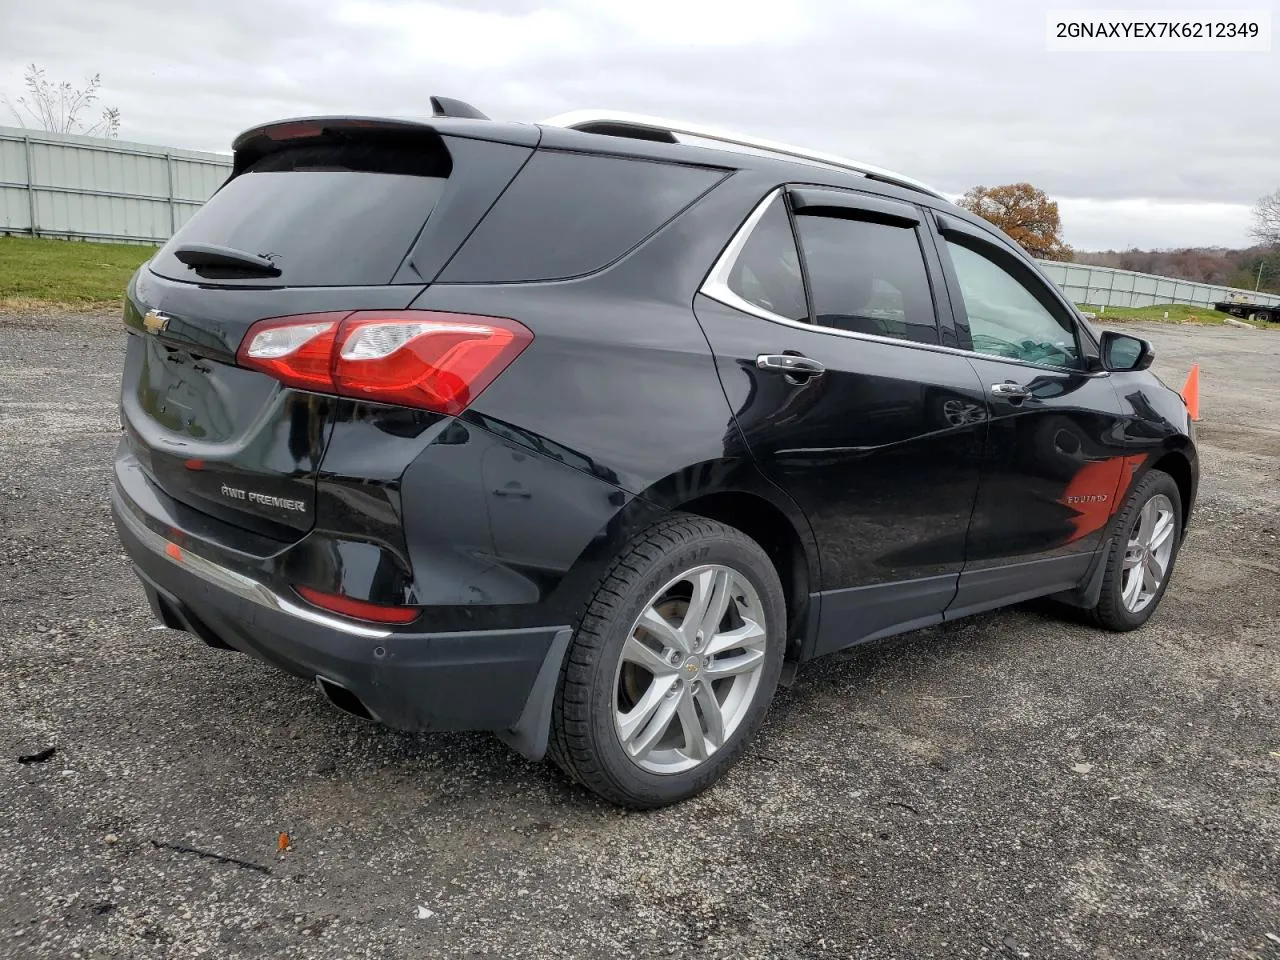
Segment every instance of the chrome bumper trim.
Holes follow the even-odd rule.
[[[353,636],[369,639],[380,639],[390,636],[390,629],[365,626],[331,617],[304,607],[276,594],[265,585],[251,578],[233,571],[185,549],[145,526],[130,514],[127,507],[119,505],[116,512],[128,526],[132,534],[146,547],[157,555],[213,585],[266,608]]]

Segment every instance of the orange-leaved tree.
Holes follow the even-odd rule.
[[[1030,183],[1023,182],[992,187],[977,186],[968,191],[958,202],[961,207],[987,220],[1002,230],[1034,257],[1051,260],[1069,261],[1074,251],[1062,240],[1058,204]]]

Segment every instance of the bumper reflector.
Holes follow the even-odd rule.
[[[419,613],[418,608],[376,604],[347,597],[342,595],[326,593],[302,586],[294,586],[295,591],[304,599],[315,606],[328,611],[357,619],[380,623],[407,624],[418,618]]]

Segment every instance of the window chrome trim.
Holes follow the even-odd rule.
[[[808,323],[800,324],[749,302],[730,289],[728,281],[732,271],[747,242],[774,201],[782,196],[784,188],[777,188],[769,193],[752,211],[721,254],[701,287],[701,292],[723,304],[737,310],[748,313],[763,319],[815,329]]]
[[[786,187],[779,187],[768,194],[751,212],[722,252],[698,292],[725,306],[777,324],[814,333],[979,359],[999,361],[1029,368],[1094,378],[1107,376],[1109,371],[1092,371],[1042,364],[975,351],[903,339],[843,330],[790,319],[749,302],[729,288],[728,279],[739,255],[772,203],[784,193]]]

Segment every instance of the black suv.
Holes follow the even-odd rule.
[[[130,281],[124,318],[128,333],[112,503],[119,534],[160,621],[215,646],[254,654],[310,681],[345,712],[412,731],[491,730],[530,759],[549,755],[572,777],[615,803],[652,808],[704,790],[743,754],[779,682],[810,658],[854,644],[1048,594],[1090,611],[1104,628],[1131,630],[1151,616],[1168,584],[1199,481],[1192,426],[1181,398],[1149,372],[1151,346],[1131,336],[1094,332],[1016,244],[928,188],[888,171],[773,144],[621,115],[534,125],[498,123],[446,106],[424,122],[359,118],[285,120],[237,137],[231,178]]]

